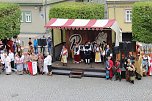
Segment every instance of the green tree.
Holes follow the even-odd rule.
[[[133,7],[133,13],[132,24],[132,28],[133,36],[134,40],[135,40],[146,43],[152,43],[152,2],[138,2],[134,4]]]
[[[21,24],[20,22],[21,14],[19,6],[15,4],[5,3],[0,3],[0,39],[9,38],[19,34],[20,32],[20,24]]]
[[[49,14],[49,18],[64,18],[79,19],[103,19],[104,17],[104,5],[102,4],[89,3],[75,2],[67,2],[63,3],[60,3],[53,6],[50,10]]]

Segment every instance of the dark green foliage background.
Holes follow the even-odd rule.
[[[15,4],[4,3],[0,3],[0,39],[9,38],[19,34],[20,32],[20,26],[21,22],[20,24],[21,12],[19,6]]]
[[[138,2],[134,4],[133,8],[133,12],[132,27],[133,36],[134,40],[135,40],[146,43],[152,43],[152,2]]]
[[[104,17],[104,5],[100,4],[89,3],[71,2],[68,2],[64,3],[60,3],[53,6],[50,10],[49,14],[49,18],[64,18],[79,19],[103,19]]]

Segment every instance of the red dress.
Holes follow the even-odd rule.
[[[152,59],[151,57],[149,68],[149,73],[148,71],[150,77],[152,74]]]
[[[110,67],[109,74],[110,78],[114,77],[113,76],[112,68],[113,66],[114,65],[112,60],[107,61],[109,62],[109,69]]]

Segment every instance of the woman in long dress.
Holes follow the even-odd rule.
[[[42,74],[43,72],[43,68],[44,60],[39,54],[38,59],[38,63],[39,73]]]
[[[95,62],[97,63],[101,62],[101,48],[99,46],[98,44],[95,50]]]
[[[147,76],[148,70],[148,65],[149,67],[148,62],[148,56],[149,55],[145,54],[144,53],[142,62],[143,70],[143,76]]]
[[[142,61],[142,55],[140,54],[138,54],[137,58],[136,56],[135,65],[136,73],[136,77],[138,80],[142,80],[141,79],[143,75]]]
[[[149,58],[149,76],[152,76],[152,54]]]
[[[4,56],[5,56],[4,60],[5,66],[6,72],[5,70],[6,74],[6,75],[10,75],[12,71],[11,68],[11,60],[9,56],[5,53]]]
[[[60,54],[61,58],[61,62],[63,63],[63,66],[67,66],[67,61],[68,55],[68,51],[64,45],[61,52],[61,56]]]
[[[80,48],[78,44],[76,44],[76,46],[74,48],[74,62],[76,63],[80,63],[81,59],[80,54]]]
[[[44,62],[43,69],[43,74],[48,74],[48,70],[47,66],[48,60],[47,58],[44,58]]]

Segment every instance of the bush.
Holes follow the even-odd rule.
[[[60,3],[53,6],[50,10],[49,14],[49,18],[64,18],[79,19],[103,19],[104,17],[104,5],[100,4],[89,3],[71,2],[67,2],[63,3]]]
[[[152,2],[138,2],[134,4],[133,7],[133,13],[132,26],[133,38],[138,41],[146,43],[152,43]]]
[[[20,20],[21,14],[19,6],[15,4],[5,3],[0,3],[0,39],[9,38],[19,34],[20,32]]]

